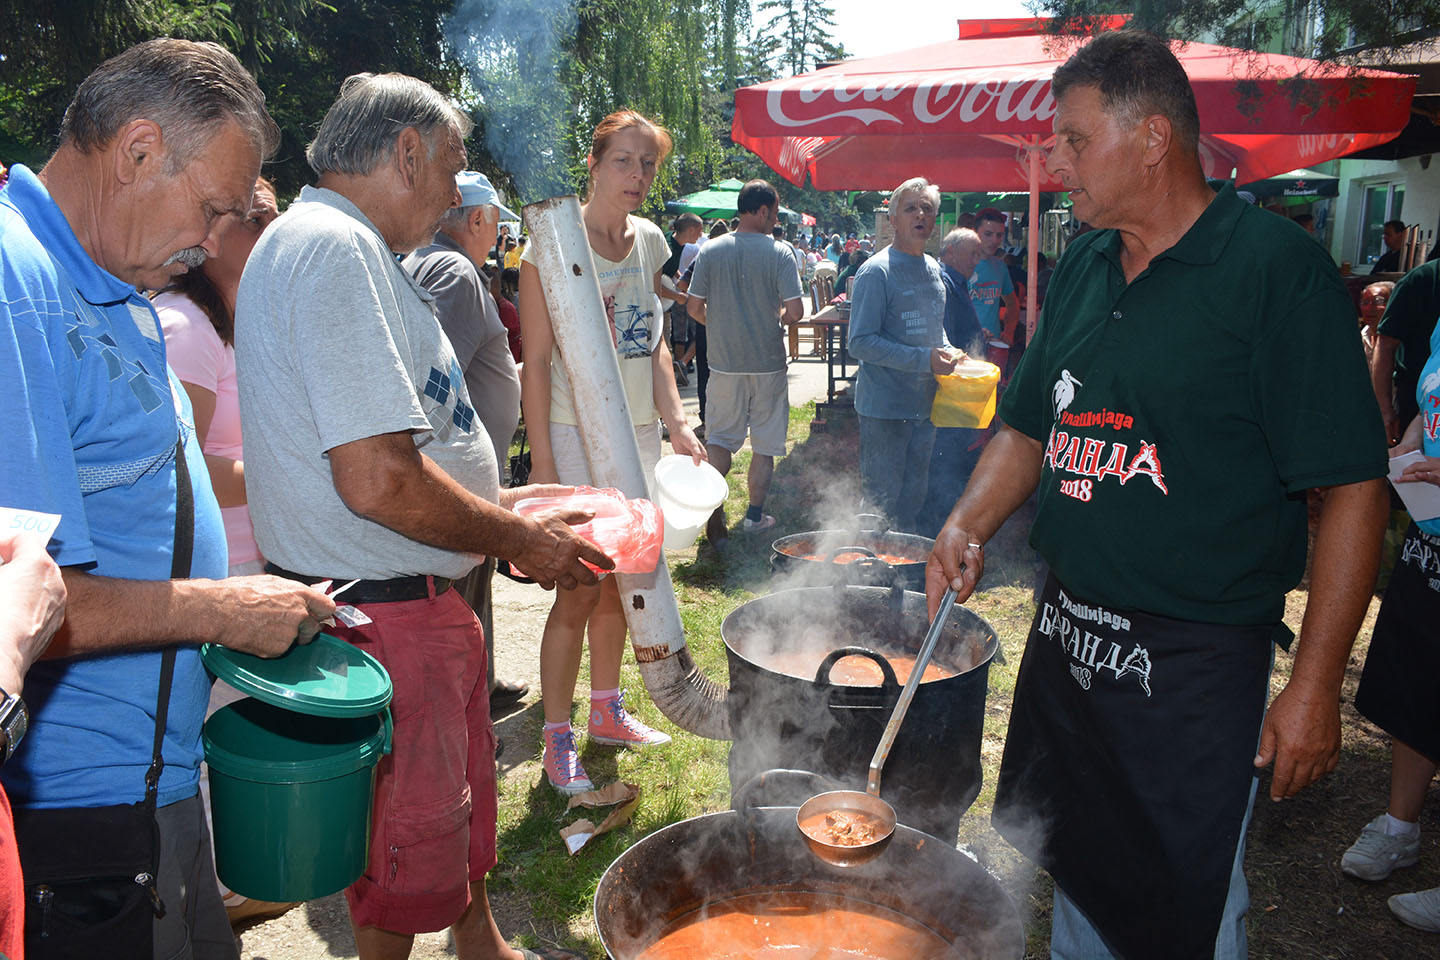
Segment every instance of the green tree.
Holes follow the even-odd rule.
[[[1094,18],[1120,13],[1133,13],[1130,25],[1171,38],[1194,41],[1209,40],[1241,49],[1278,52],[1344,63],[1382,63],[1399,60],[1405,47],[1440,32],[1440,0],[1192,0],[1040,0],[1036,7],[1055,18],[1054,29],[1062,33],[1089,33]]]
[[[361,71],[398,71],[421,77],[447,93],[458,93],[461,71],[444,41],[440,25],[453,0],[335,0],[255,0],[234,4],[208,0],[33,0],[0,6],[0,129],[10,154],[0,159],[20,158],[38,162],[54,150],[62,113],[80,82],[101,62],[136,43],[159,35],[218,42],[235,52],[256,76],[282,132],[282,146],[274,164],[266,170],[286,197],[312,178],[303,151],[346,76]]]
[[[761,0],[757,8],[761,14],[771,14],[757,40],[757,46],[761,55],[773,63],[778,73],[796,75],[815,68],[823,61],[844,58],[843,47],[835,42],[830,32],[834,25],[834,9],[822,0]]]

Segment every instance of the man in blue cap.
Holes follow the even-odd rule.
[[[460,206],[448,210],[430,245],[410,253],[402,265],[435,299],[435,312],[456,354],[473,405],[494,446],[497,466],[507,462],[509,447],[519,420],[520,387],[516,364],[508,344],[508,336],[481,269],[496,240],[499,220],[518,220],[519,216],[504,205],[498,192],[484,174],[466,170],[456,175]],[[496,562],[492,556],[456,585],[475,612],[488,638],[490,703],[492,713],[520,701],[529,691],[528,684],[521,680],[500,680],[495,676],[491,588]]]

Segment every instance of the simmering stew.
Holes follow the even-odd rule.
[[[680,918],[638,956],[637,960],[789,960],[802,957],[811,960],[956,960],[958,955],[949,944],[924,926],[892,910],[840,896],[798,891],[774,891],[719,900]]]
[[[798,827],[808,836],[817,841],[834,846],[850,847],[867,845],[881,839],[885,832],[885,825],[879,818],[861,811],[849,809],[836,809],[815,814],[801,821]]]
[[[816,553],[803,555],[801,559],[813,561],[832,561],[843,565],[852,563],[862,559],[868,559],[870,555],[862,550],[839,552],[832,557],[828,554]],[[895,554],[877,552],[873,555],[878,559],[893,566],[923,562],[926,558],[913,558]]]
[[[830,671],[830,681],[837,684],[856,686],[879,686],[884,678],[879,664],[866,656],[852,655],[838,659]],[[765,657],[761,663],[767,668],[786,675],[804,679],[813,679],[821,662],[828,651],[812,650],[778,651]],[[914,667],[915,659],[913,655],[889,654],[885,657],[890,663],[900,684],[906,683]],[[955,676],[956,671],[932,659],[922,676],[923,683]]]

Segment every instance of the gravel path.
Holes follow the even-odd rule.
[[[311,960],[358,957],[343,895],[336,895],[304,904],[281,917],[243,927],[239,932],[242,960]],[[533,687],[524,704],[495,719],[502,739],[511,719],[517,720],[522,706],[539,701],[539,640],[551,603],[551,595],[535,586],[522,585],[498,576],[494,579],[493,598],[497,640],[496,659],[497,673],[504,678],[525,678]],[[789,367],[790,397],[793,406],[825,398],[827,382],[824,362],[799,362]],[[530,930],[530,914],[524,903],[492,893],[491,900],[501,931],[511,937]],[[417,936],[411,957],[417,960],[437,960],[456,956],[448,931]],[[501,777],[534,778],[535,765],[520,743],[508,745],[499,765]],[[689,386],[680,389],[690,423],[698,423],[698,403],[693,375]]]

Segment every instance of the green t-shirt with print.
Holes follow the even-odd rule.
[[[1121,238],[1114,230],[1093,231],[1072,243],[1054,272],[1036,340],[1027,350],[999,409],[1005,423],[1045,445],[1032,542],[1064,584],[1081,597],[1111,606],[1199,622],[1245,625],[1280,621],[1285,595],[1303,575],[1307,542],[1306,488],[1364,481],[1386,474],[1387,453],[1350,302],[1324,250],[1292,223],[1245,203],[1226,186],[1184,236],[1127,285],[1120,260]]]

